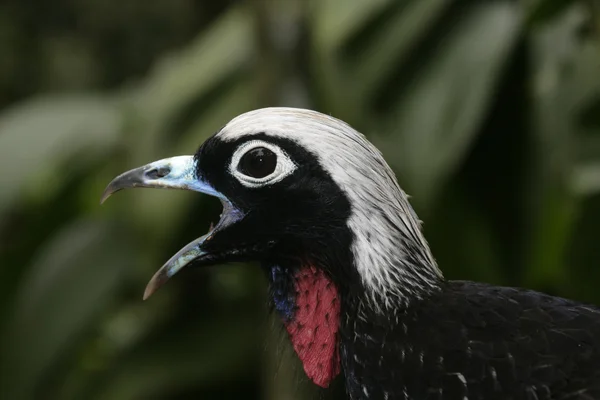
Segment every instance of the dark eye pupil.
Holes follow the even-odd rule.
[[[277,155],[268,149],[263,147],[258,147],[249,151],[243,155],[239,163],[238,170],[248,176],[256,178],[262,178],[267,176],[274,172],[277,164]]]

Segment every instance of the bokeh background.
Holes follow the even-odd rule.
[[[3,399],[296,399],[333,397],[313,390],[301,372],[276,319],[267,315],[265,281],[256,265],[235,265],[185,271],[145,303],[140,299],[145,285],[155,270],[183,245],[206,232],[221,210],[218,201],[192,193],[143,190],[120,193],[101,207],[98,202],[104,186],[118,173],[156,159],[194,152],[201,142],[236,115],[268,105],[310,107],[345,120],[364,133],[383,151],[424,223],[425,234],[446,277],[528,287],[600,305],[600,4],[598,0],[293,0],[216,1],[163,0],[1,0],[0,7],[0,379]]]

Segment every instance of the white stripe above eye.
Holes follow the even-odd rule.
[[[246,187],[255,188],[273,184],[280,181],[289,175],[293,173],[297,166],[285,152],[279,147],[273,144],[260,140],[251,140],[240,145],[233,154],[229,168],[229,172]],[[257,178],[246,175],[239,170],[239,163],[243,156],[252,150],[260,147],[264,147],[271,151],[276,155],[277,159],[276,167],[272,173],[262,178]]]

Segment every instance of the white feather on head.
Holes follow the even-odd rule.
[[[399,186],[395,175],[384,159],[380,151],[362,135],[345,122],[312,110],[292,108],[264,108],[245,113],[231,120],[216,136],[225,141],[238,139],[243,136],[263,133],[269,136],[285,138],[293,141],[317,157],[319,163],[350,200],[352,210],[348,222],[348,227],[354,235],[352,249],[355,265],[368,292],[368,299],[377,310],[394,308],[406,302],[408,295],[414,297],[435,286],[442,276],[421,232],[420,222],[409,203],[406,195]]]

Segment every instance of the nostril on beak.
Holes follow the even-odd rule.
[[[171,170],[170,167],[162,167],[158,168],[154,167],[149,170],[145,172],[145,176],[148,178],[153,180],[163,178],[169,174]]]

